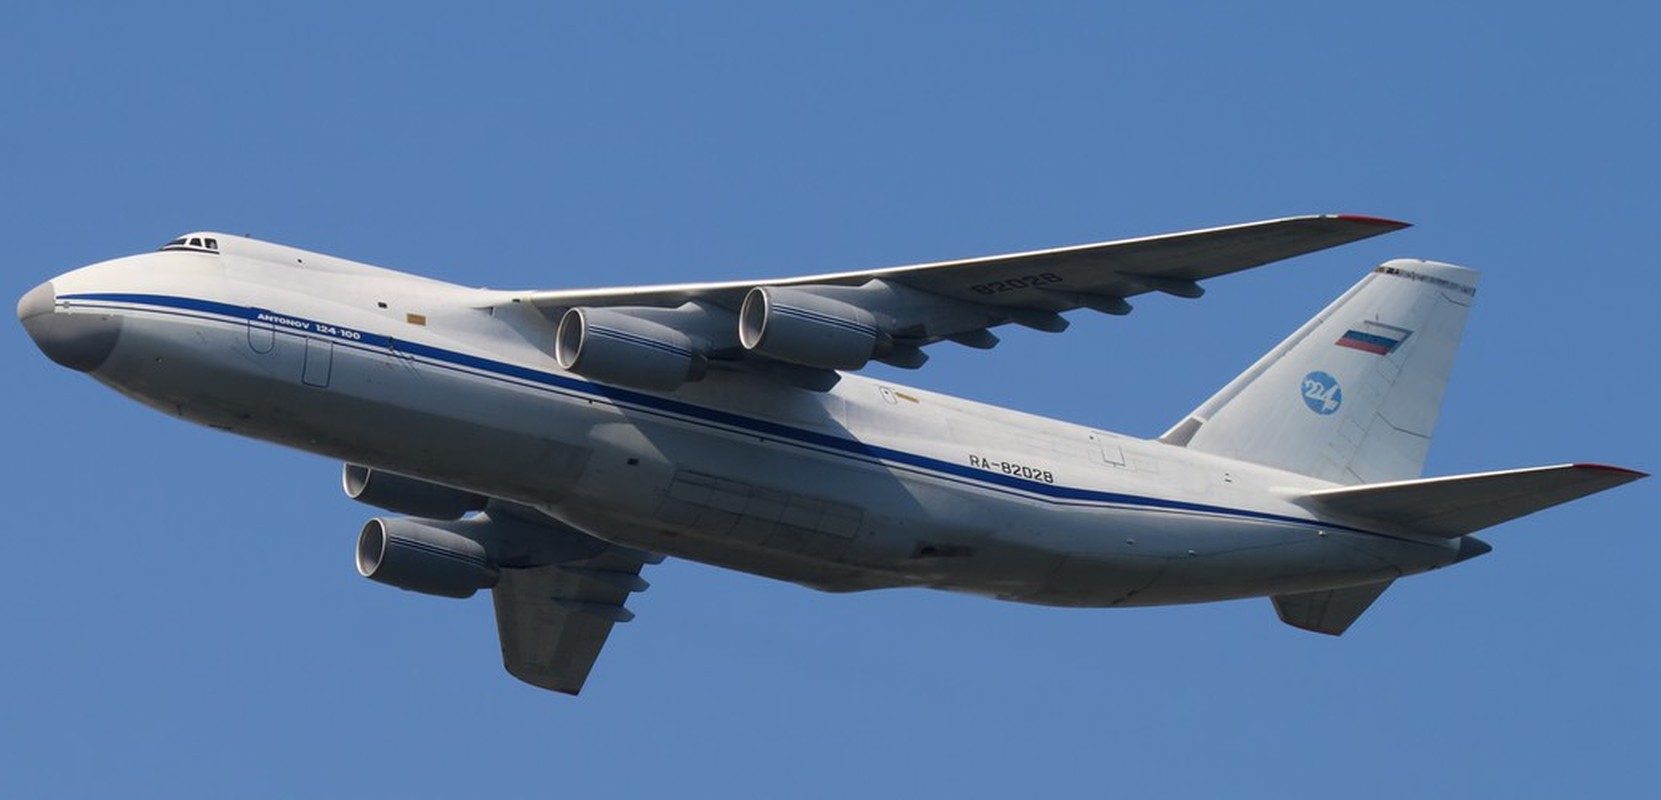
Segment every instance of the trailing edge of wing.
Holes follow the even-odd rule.
[[[1494,472],[1371,484],[1315,491],[1306,496],[1307,501],[1323,509],[1354,517],[1399,525],[1428,535],[1454,538],[1648,476],[1644,473],[1617,467],[1588,464],[1571,464]]]

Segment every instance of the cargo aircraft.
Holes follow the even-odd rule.
[[[478,290],[225,233],[189,233],[154,251],[81,267],[29,290],[16,307],[24,328],[46,355],[168,415],[343,461],[347,495],[398,515],[369,519],[356,540],[356,567],[365,577],[408,590],[458,598],[491,589],[506,670],[536,687],[577,694],[614,625],[631,619],[627,597],[648,587],[641,569],[670,555],[835,592],[921,586],[1054,606],[1146,606],[1266,596],[1289,625],[1339,635],[1395,580],[1489,552],[1475,531],[1645,476],[1626,469],[1582,463],[1423,479],[1421,472],[1478,273],[1425,260],[1388,260],[1155,440],[1138,439],[850,374],[873,361],[915,369],[935,345],[993,348],[999,325],[1060,332],[1075,309],[1122,316],[1137,295],[1201,296],[1201,281],[1399,229],[1404,223],[1352,215],[1317,215],[984,258],[784,279],[580,290]]]

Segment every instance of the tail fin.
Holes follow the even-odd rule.
[[[1372,483],[1415,478],[1421,473],[1453,361],[1478,279],[1477,271],[1435,262],[1397,258],[1380,266],[1161,437],[1163,442],[1346,484]]]

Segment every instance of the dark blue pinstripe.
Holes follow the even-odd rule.
[[[415,342],[362,331],[362,339],[340,341],[375,348],[390,348],[399,353],[428,359],[440,366],[464,368],[575,394],[599,397],[615,402],[801,445],[819,451],[899,465],[965,482],[1033,495],[1068,504],[1105,504],[1224,516],[1257,521],[1295,524],[1378,536],[1400,541],[1419,543],[1414,540],[1313,519],[1185,501],[1037,482],[895,449],[626,389],[453,351]],[[318,325],[307,318],[195,298],[161,295],[121,293],[87,293],[61,296],[59,300],[137,304],[201,312],[242,321],[255,320],[261,312]]]

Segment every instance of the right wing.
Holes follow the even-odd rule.
[[[1198,298],[1200,281],[1400,229],[1407,223],[1352,215],[1319,215],[1279,219],[1142,238],[935,263],[779,279],[504,294],[505,302],[530,305],[558,325],[556,359],[564,368],[609,382],[667,391],[702,376],[706,366],[771,369],[782,364],[828,371],[858,369],[871,359],[910,369],[928,358],[919,349],[946,339],[983,349],[998,342],[988,329],[1009,323],[1056,333],[1068,326],[1059,313],[1083,307],[1112,315],[1129,312],[1128,298],[1151,292]]]
[[[1408,223],[1372,217],[1339,214],[1299,216],[1139,238],[934,263],[779,279],[535,292],[517,297],[556,317],[570,307],[630,305],[672,307],[691,300],[706,300],[735,311],[750,288],[761,286],[859,286],[873,279],[883,279],[931,294],[998,308],[1054,312],[1094,306],[1098,298],[1126,298],[1154,291],[1197,297],[1193,283],[1406,228]],[[1026,285],[1020,280],[1034,275],[1051,275]]]

